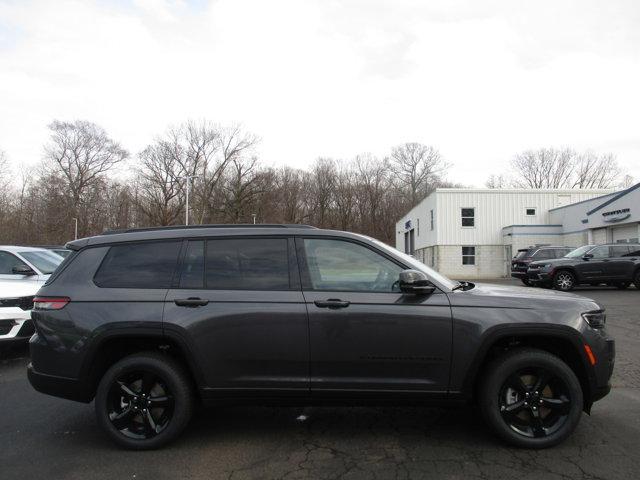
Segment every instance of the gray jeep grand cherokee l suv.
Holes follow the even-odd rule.
[[[156,448],[177,437],[189,421],[196,401],[211,403],[242,402],[292,404],[359,403],[478,404],[489,426],[502,438],[519,447],[540,448],[555,445],[568,437],[594,402],[608,393],[614,361],[614,341],[606,334],[603,308],[590,299],[561,292],[455,282],[379,241],[360,235],[301,226],[209,226],[153,229],[118,232],[74,241],[66,245],[73,251],[35,297],[33,315],[36,331],[30,342],[32,364],[28,368],[29,381],[38,391],[82,402],[94,400],[98,423],[115,442],[133,449]]]

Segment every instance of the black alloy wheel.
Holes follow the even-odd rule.
[[[150,439],[165,430],[173,417],[174,405],[174,399],[171,391],[161,377],[149,371],[133,371],[124,374],[113,381],[108,396],[108,417],[115,428],[124,436],[135,439]]]
[[[184,367],[169,355],[152,352],[145,352],[125,357],[109,368],[99,383],[95,400],[95,409],[98,422],[102,428],[116,443],[127,448],[141,450],[158,448],[175,439],[187,425],[192,415],[194,399],[193,387],[188,374]]]
[[[640,269],[638,270],[637,270],[634,276],[634,280],[633,282],[636,288],[636,289],[640,290]]]
[[[485,420],[497,435],[510,444],[518,447],[539,449],[554,446],[566,439],[574,431],[580,420],[583,407],[583,393],[579,380],[571,368],[558,357],[546,351],[530,348],[521,348],[510,351],[491,361],[483,371],[478,390],[478,402]]]
[[[563,380],[543,368],[525,368],[509,376],[502,386],[499,403],[500,412],[503,419],[512,430],[521,435],[532,438],[546,437],[558,431],[567,420],[571,405],[571,399],[569,390]]]

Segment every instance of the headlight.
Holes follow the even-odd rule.
[[[540,266],[542,267],[540,268],[547,269],[548,269],[552,267],[552,264],[544,264]]]
[[[590,312],[581,313],[583,318],[592,328],[596,329],[600,329],[605,327],[606,320],[606,316],[604,311],[594,311]]]

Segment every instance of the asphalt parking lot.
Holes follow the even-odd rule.
[[[4,353],[0,365],[0,478],[104,479],[174,479],[178,478],[243,479],[413,479],[434,478],[457,479],[635,479],[640,468],[640,292],[633,288],[623,291],[606,288],[581,288],[575,292],[595,299],[607,308],[609,330],[617,340],[617,358],[612,393],[594,406],[591,416],[584,415],[576,432],[566,443],[543,452],[508,448],[488,433],[474,409],[452,410],[429,408],[227,408],[199,412],[181,439],[161,451],[131,452],[115,447],[98,429],[91,405],[70,402],[36,393],[26,379],[27,352],[23,348]]]

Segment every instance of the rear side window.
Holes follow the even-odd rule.
[[[94,283],[100,287],[107,288],[142,288],[150,289],[170,287],[176,266],[181,244],[180,240],[167,242],[150,242],[134,244],[127,244],[112,246],[107,254],[94,278]]]
[[[630,250],[628,246],[612,246],[610,247],[611,253],[611,257],[623,257],[628,255]]]
[[[206,288],[212,289],[235,290],[286,290],[290,289],[288,257],[288,244],[286,238],[261,238],[239,239],[216,239],[207,241],[206,252],[206,265],[205,272]]]

